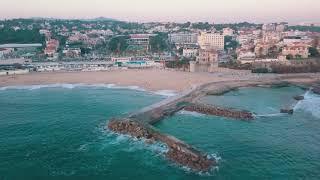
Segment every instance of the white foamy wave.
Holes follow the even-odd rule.
[[[184,110],[182,110],[178,112],[178,114],[185,115],[197,116],[198,117],[203,116],[205,115],[197,112],[188,111]]]
[[[128,135],[116,133],[112,131],[108,130],[104,130],[107,135],[106,143],[105,146],[112,145],[119,145],[125,143],[131,144],[130,145],[130,147],[123,150],[129,152],[134,152],[140,150],[148,150],[153,152],[157,154],[163,154],[167,153],[169,149],[168,148],[166,145],[166,144],[156,141],[151,143],[148,143],[148,140],[144,138],[139,139],[135,137]]]
[[[318,118],[320,118],[320,96],[313,93],[309,91],[305,94],[305,96],[304,100],[298,102],[294,109],[295,110],[302,110],[310,113],[314,116]]]
[[[0,90],[12,90],[10,89],[16,90],[14,89],[19,90],[36,90],[44,88],[61,88],[72,89],[77,87],[84,86],[84,84],[61,84],[57,83],[57,84],[38,85],[33,85],[17,86],[11,86],[1,87]]]
[[[80,151],[84,151],[88,150],[88,148],[89,144],[87,143],[85,144],[79,145],[81,146],[77,149]]]
[[[72,89],[81,87],[100,88],[119,89],[129,89],[139,91],[146,91],[146,90],[138,86],[123,86],[112,84],[86,84],[82,83],[74,84],[57,83],[57,84],[38,85],[12,86],[0,87],[0,90],[36,90],[46,88],[59,88]]]
[[[199,175],[199,176],[203,176],[205,177],[210,176],[214,176],[215,172],[219,171],[219,166],[217,165],[216,166],[212,166],[209,170],[210,171],[202,172],[204,171],[197,172],[199,171],[195,171],[190,168],[186,166],[180,166],[185,172],[190,173],[195,173]],[[221,159],[221,157],[220,157],[216,154],[210,154],[206,156],[208,157],[206,158],[210,159],[214,159],[216,162],[218,164]]]
[[[287,114],[281,113],[275,113],[273,114],[268,114],[256,115],[253,116],[257,117],[275,117],[284,116]]]
[[[179,94],[175,91],[171,90],[158,90],[160,91],[156,91],[152,93],[163,96],[172,97],[177,95]]]

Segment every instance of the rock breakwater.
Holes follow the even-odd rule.
[[[209,115],[212,115],[224,117],[237,119],[244,120],[253,120],[254,118],[253,114],[250,112],[246,111],[242,111],[231,109],[224,108],[212,106],[212,105],[197,103],[193,103],[183,108],[188,111],[196,112]]]
[[[150,143],[157,141],[161,142],[167,145],[168,149],[169,149],[165,156],[170,160],[183,166],[189,167],[197,171],[208,171],[212,166],[216,164],[215,160],[208,158],[208,156],[193,148],[182,141],[169,135],[163,134],[157,131],[148,124],[144,124],[140,122],[128,119],[114,119],[109,122],[108,127],[111,130],[118,133],[130,135],[139,139],[144,138]]]

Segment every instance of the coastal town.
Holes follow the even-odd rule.
[[[90,0],[0,0],[0,180],[58,180],[62,179],[71,180],[87,179],[94,180],[124,180],[135,179],[158,180],[286,180],[320,180],[320,25],[319,0],[223,0]]]
[[[316,23],[308,23],[293,25],[283,22],[279,23],[257,24],[252,23],[222,24],[217,24],[205,22],[193,23],[162,23],[158,22],[144,23],[125,22],[104,18],[73,20],[49,19],[16,19],[0,21],[0,75],[23,74],[33,72],[74,71],[105,71],[117,69],[128,69],[153,68],[162,69],[167,68],[189,72],[216,72],[219,67],[240,70],[248,70],[255,73],[303,73],[320,71],[320,26]]]

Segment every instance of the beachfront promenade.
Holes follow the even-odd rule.
[[[108,125],[109,129],[122,134],[127,134],[139,138],[145,138],[150,142],[159,141],[167,145],[169,150],[166,154],[166,157],[170,160],[176,163],[190,168],[197,171],[207,171],[216,164],[215,159],[211,159],[204,153],[197,150],[183,141],[169,135],[163,134],[157,130],[152,126],[159,121],[183,109],[189,110],[210,115],[222,116],[234,119],[245,120],[253,120],[253,113],[240,110],[233,110],[216,107],[209,105],[205,105],[198,102],[200,98],[209,94],[212,95],[221,95],[236,88],[252,86],[265,85],[269,86],[274,85],[280,85],[289,83],[309,86],[318,80],[318,78],[310,77],[303,75],[296,75],[298,76],[286,77],[262,78],[259,80],[251,80],[249,79],[233,81],[232,80],[226,81],[221,81],[204,84],[185,91],[179,95],[165,100],[145,108],[137,112],[130,114],[127,118],[111,120]],[[310,81],[300,81],[299,78],[306,78]]]

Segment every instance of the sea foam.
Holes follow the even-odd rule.
[[[197,113],[199,112],[194,112],[183,110],[182,110],[178,112],[178,114],[185,115],[189,115],[198,117],[203,116],[205,116],[205,114]]]
[[[0,91],[9,90],[36,90],[48,88],[63,88],[67,89],[82,88],[97,88],[116,89],[128,89],[138,91],[143,91],[143,92],[147,91],[147,90],[138,86],[124,86],[113,84],[91,84],[79,83],[75,84],[61,83],[56,83],[56,84],[36,85],[28,85],[14,86],[10,86],[0,87]],[[168,97],[172,97],[177,95],[179,94],[175,91],[171,90],[161,90],[157,91],[150,91],[150,93],[162,96]]]
[[[177,95],[179,94],[175,91],[171,90],[158,90],[160,91],[156,91],[152,93],[163,96],[172,97]]]
[[[320,96],[315,94],[310,91],[307,91],[304,97],[305,97],[304,100],[298,102],[294,109],[295,110],[302,110],[310,113],[315,117],[320,118]]]

